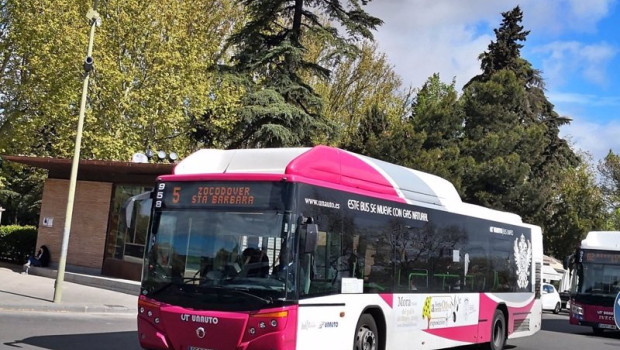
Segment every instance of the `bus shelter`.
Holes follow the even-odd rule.
[[[123,220],[123,203],[132,196],[152,189],[156,179],[159,175],[171,173],[174,165],[169,163],[139,163],[115,161],[87,160],[80,160],[79,164],[70,237],[67,255],[67,271],[96,274],[125,279],[140,280],[145,243],[147,218],[140,220],[129,229]],[[45,170],[48,174],[44,184],[38,227],[37,246],[45,245],[49,247],[51,255],[50,268],[57,268],[62,244],[72,159],[23,156],[1,156],[6,160]],[[138,213],[143,216],[150,213]]]

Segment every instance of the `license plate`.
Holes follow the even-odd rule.
[[[617,327],[615,325],[605,324],[599,324],[598,327],[601,328],[607,329],[611,329],[615,330]]]

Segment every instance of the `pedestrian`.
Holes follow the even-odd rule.
[[[50,257],[49,249],[43,244],[37,252],[36,255],[28,257],[28,261],[23,265],[25,275],[28,274],[28,271],[31,266],[42,267],[46,267],[49,265]]]

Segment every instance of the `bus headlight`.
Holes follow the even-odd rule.
[[[572,306],[571,304],[571,311],[573,314],[583,316],[583,308],[581,306],[573,304]]]

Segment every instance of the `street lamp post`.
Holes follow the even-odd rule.
[[[1,227],[1,222],[2,214],[5,210],[1,205],[0,208],[0,225]]]
[[[81,101],[80,106],[74,153],[72,163],[67,204],[60,259],[55,283],[54,298],[54,303],[60,303],[62,298],[62,285],[64,279],[66,264],[66,259],[68,248],[76,187],[78,166],[80,156],[81,142],[85,111],[90,73],[95,65],[92,56],[95,28],[100,25],[100,18],[97,10],[98,0],[94,0],[93,6],[87,13],[87,17],[90,21],[90,31],[87,55],[83,65],[85,71],[84,75]]]

